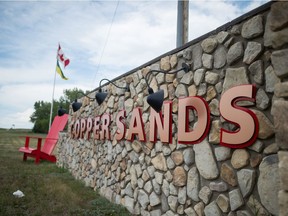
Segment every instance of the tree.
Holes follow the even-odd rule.
[[[72,102],[76,99],[82,96],[83,96],[84,93],[83,90],[76,88],[72,88],[74,89],[67,89],[63,91],[64,93],[64,97],[62,97],[64,98],[60,97],[60,101],[62,99],[64,101],[68,101]]]
[[[35,124],[34,125],[32,131],[38,133],[47,133],[48,131],[49,125],[49,119],[51,103],[50,102],[38,101],[34,103],[34,110],[35,110],[31,116],[30,117],[30,121]]]
[[[34,103],[34,110],[35,110],[31,116],[30,117],[30,121],[35,124],[34,125],[32,129],[33,132],[38,133],[48,133],[49,127],[49,120],[50,116],[51,102],[38,101]],[[55,100],[54,101],[52,115],[52,119],[55,119],[54,118],[57,114],[58,109],[61,107],[69,111],[69,107],[70,105],[73,101],[81,96],[82,95],[77,92],[82,92],[83,94],[83,90],[75,88],[73,89],[67,89],[63,91],[64,95],[59,98],[59,101]]]

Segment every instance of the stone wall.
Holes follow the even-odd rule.
[[[205,36],[188,43],[180,49],[174,50],[118,78],[115,82],[122,86],[129,82],[130,93],[126,93],[109,84],[103,88],[110,93],[105,102],[99,106],[87,98],[82,98],[83,106],[77,113],[71,113],[69,124],[78,119],[98,116],[108,112],[114,120],[117,112],[125,108],[127,116],[126,122],[129,123],[133,108],[141,107],[146,134],[149,134],[149,118],[150,108],[146,101],[148,93],[144,77],[152,69],[173,70],[180,69],[183,62],[192,66],[188,74],[183,71],[173,75],[160,74],[150,77],[150,85],[154,90],[163,89],[165,93],[165,100],[172,101],[173,120],[171,144],[144,142],[135,139],[131,142],[126,140],[116,141],[114,134],[117,129],[114,121],[111,125],[112,140],[97,140],[92,138],[72,139],[70,130],[66,133],[61,133],[58,145],[57,165],[68,169],[76,179],[83,180],[86,185],[95,189],[112,202],[124,205],[132,214],[139,215],[282,215],[288,215],[288,147],[287,143],[288,137],[287,113],[288,107],[288,60],[288,2],[272,2]],[[242,149],[233,149],[219,145],[220,141],[220,127],[231,131],[236,130],[235,125],[227,123],[220,115],[218,106],[222,94],[231,87],[242,84],[255,84],[257,88],[256,102],[248,107],[258,116],[259,130],[258,138],[253,145]],[[178,98],[188,96],[201,96],[206,100],[211,111],[211,125],[208,136],[201,143],[193,145],[179,144],[177,139],[178,117]],[[197,113],[190,113],[189,120],[191,125],[197,122]]]
[[[266,24],[267,28],[266,35],[266,45],[276,50],[272,52],[271,60],[275,73],[281,82],[276,84],[274,90],[274,99],[271,112],[274,118],[275,138],[276,147],[278,150],[279,166],[279,175],[280,185],[278,194],[279,204],[279,215],[288,215],[288,140],[288,103],[287,99],[288,95],[288,84],[287,80],[288,72],[288,51],[287,47],[288,39],[288,2],[283,2],[272,5],[271,10],[268,16]]]

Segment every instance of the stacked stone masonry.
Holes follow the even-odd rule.
[[[111,141],[90,139],[72,139],[69,132],[60,134],[58,146],[57,165],[68,169],[76,179],[84,181],[86,185],[97,190],[110,201],[125,206],[133,215],[172,215],[214,215],[288,215],[288,100],[288,2],[273,2],[270,7],[253,15],[247,19],[240,21],[225,31],[221,31],[175,53],[171,53],[148,66],[118,79],[116,83],[123,86],[129,82],[130,92],[125,92],[110,85],[105,86],[105,90],[109,92],[109,96],[104,103],[99,106],[93,101],[83,98],[83,105],[80,111],[71,114],[69,122],[79,118],[92,117],[108,113],[115,119],[116,113],[125,108],[127,116],[126,123],[130,121],[132,110],[137,107],[141,107],[146,136],[149,134],[149,119],[150,107],[146,101],[148,93],[144,77],[151,69],[174,70],[181,68],[183,62],[192,66],[188,74],[183,71],[173,75],[158,74],[150,77],[149,83],[155,91],[159,88],[164,90],[166,100],[172,100],[173,123],[172,130],[172,144],[143,142],[136,139],[131,142],[125,139],[117,142],[114,136],[116,129],[115,121],[111,125]],[[236,125],[227,123],[219,114],[219,101],[223,92],[232,87],[240,84],[255,84],[257,88],[255,104],[242,104],[253,110],[257,117],[260,125],[258,139],[253,145],[242,149],[233,149],[220,145],[220,127],[233,131]],[[178,98],[188,96],[201,96],[206,100],[211,111],[211,124],[209,133],[202,143],[191,145],[179,144],[177,140],[178,115]],[[190,112],[189,120],[192,125],[197,121],[197,113]]]

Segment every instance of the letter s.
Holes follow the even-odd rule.
[[[126,118],[126,111],[124,110],[122,110],[117,114],[116,119],[117,130],[115,136],[115,137],[117,141],[121,140],[125,137],[126,131],[126,126],[124,122],[121,121],[125,118]]]
[[[239,127],[236,131],[231,132],[221,128],[220,135],[220,145],[232,148],[243,148],[252,145],[258,137],[259,129],[259,123],[255,113],[254,113],[249,109],[237,105],[237,102],[246,100],[250,101],[255,102],[256,85],[241,85],[239,86],[233,87],[225,92],[222,96],[219,106],[220,112],[223,118],[229,122],[233,123]]]

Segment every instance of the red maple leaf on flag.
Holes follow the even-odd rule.
[[[61,48],[60,43],[58,48],[57,55],[57,59],[64,65],[64,69],[70,62],[70,60],[66,57],[65,57],[64,53]]]

